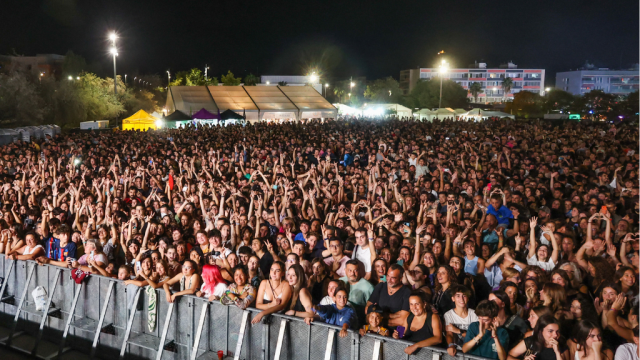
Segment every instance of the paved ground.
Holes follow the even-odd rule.
[[[32,359],[31,357],[15,350],[11,349],[7,349],[6,347],[0,346],[0,359],[7,360],[21,360]]]

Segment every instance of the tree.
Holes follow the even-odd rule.
[[[82,56],[76,55],[73,51],[69,50],[66,54],[62,66],[62,70],[63,80],[69,76],[75,78],[88,69],[86,61]]]
[[[482,84],[478,82],[473,82],[471,83],[470,83],[468,91],[472,96],[474,99],[474,103],[478,103],[477,102],[478,95],[484,92],[482,89]]]
[[[193,68],[188,71],[180,71],[175,74],[174,80],[170,82],[169,86],[200,86],[217,85],[219,80],[215,77],[209,77],[205,80],[202,70],[198,68]]]
[[[508,77],[505,77],[502,83],[502,87],[504,94],[503,96],[505,100],[506,99],[508,94],[510,93],[512,88],[514,84],[512,78]]]
[[[397,103],[401,97],[402,93],[398,81],[390,77],[382,79],[377,79],[367,86],[364,95],[365,99],[375,103]]]
[[[431,108],[435,108],[439,106],[440,94],[440,80],[432,79],[428,81],[420,80],[416,85],[409,95],[405,103],[412,105],[412,107]],[[466,90],[456,82],[449,80],[444,80],[442,84],[442,107],[460,108],[465,107],[468,103]]]
[[[554,89],[546,93],[545,106],[546,112],[557,111],[561,111],[564,113],[568,112],[572,110],[572,106],[576,103],[577,98],[570,93],[563,90],[558,89]]]
[[[333,90],[334,94],[334,95],[338,97],[338,102],[341,103],[343,102],[343,96],[345,95],[345,91],[343,88],[335,86]]]
[[[640,99],[639,94],[639,90],[629,94],[621,103],[620,109],[622,114],[626,117],[631,118],[638,118]]]
[[[241,81],[241,78],[236,78],[233,73],[229,70],[227,74],[228,75],[222,75],[221,78],[221,82],[222,82],[224,86],[236,86],[240,85]]]
[[[251,73],[247,75],[244,80],[244,85],[247,86],[255,86],[260,80],[259,78]]]
[[[616,116],[614,109],[617,107],[615,95],[605,93],[603,90],[593,90],[583,95],[583,98],[585,102],[585,112],[592,113],[594,118],[599,118],[597,117],[603,116],[610,119]]]
[[[118,97],[116,97],[113,91],[113,79],[107,78],[101,78],[91,73],[86,73],[76,83],[80,100],[84,107],[85,113],[84,119],[79,119],[79,121],[88,121],[114,118],[122,113],[125,109],[119,98],[124,96],[127,90],[122,81],[118,81]]]
[[[530,118],[537,117],[542,117],[543,115],[544,102],[542,97],[537,93],[533,93],[529,91],[521,91],[514,94],[514,101],[506,103],[505,111],[515,115],[518,117]]]
[[[40,92],[40,83],[35,74],[24,71],[14,71],[7,75],[0,75],[0,119],[12,120],[22,125],[34,125],[43,124],[51,109],[43,99]],[[52,78],[45,78],[45,82],[53,82]]]

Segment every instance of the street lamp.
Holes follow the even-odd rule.
[[[113,55],[114,73],[114,94],[117,98],[117,83],[116,62],[116,57],[118,54],[116,46],[116,42],[117,36],[115,32],[113,32],[109,35],[109,39],[112,43],[112,46],[110,50],[111,54]],[[118,124],[118,120],[116,115],[116,127]]]
[[[127,74],[124,75],[125,79],[125,85],[127,81],[127,79],[126,81],[127,77]]]
[[[316,83],[318,81],[318,77],[315,72],[313,72],[310,77],[311,84],[312,83]]]
[[[325,88],[324,95],[326,99],[326,97],[329,85],[328,83],[325,83],[324,88]]]
[[[80,79],[79,75],[77,78],[76,76],[76,80],[80,80]]]
[[[443,77],[444,73],[446,73],[448,66],[448,65],[444,59],[442,61],[439,69],[440,73],[440,91],[439,108],[441,108],[442,104],[442,97]]]
[[[204,72],[204,77],[206,81],[207,79],[207,72],[209,68],[206,63],[205,65]]]
[[[171,78],[169,69],[167,72],[168,76],[168,84],[170,84],[170,80]]]
[[[69,81],[73,80],[73,77],[72,76],[68,76],[68,80],[71,80]]]

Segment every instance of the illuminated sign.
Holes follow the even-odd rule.
[[[577,120],[581,119],[581,118],[580,114],[570,114],[569,117],[569,119],[579,119]]]

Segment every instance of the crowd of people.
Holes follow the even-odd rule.
[[[309,324],[317,320],[341,327],[343,338],[349,329],[413,342],[404,350],[409,355],[426,346],[442,347],[452,356],[460,352],[493,359],[617,360],[638,358],[638,205],[638,126],[570,122],[556,128],[544,122],[489,121],[479,123],[374,119],[303,122],[299,123],[236,125],[142,132],[65,133],[39,141],[14,143],[0,148],[0,177],[2,192],[0,253],[8,258],[72,268],[125,281],[129,285],[164,289],[167,302],[179,301],[181,295],[195,295],[230,306],[258,308],[251,322],[257,324],[276,312],[300,318]]]

